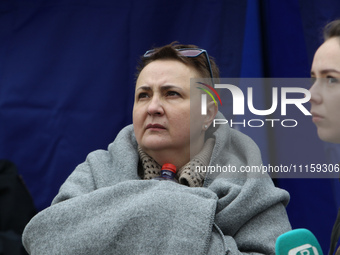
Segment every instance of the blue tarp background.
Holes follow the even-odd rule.
[[[122,127],[132,122],[135,68],[140,55],[153,46],[160,46],[175,41],[197,45],[206,49],[214,57],[221,70],[221,77],[309,77],[311,63],[315,51],[322,41],[321,30],[326,23],[340,16],[340,2],[336,0],[269,0],[265,1],[253,0],[150,0],[146,1],[130,0],[119,1],[101,0],[0,0],[0,158],[14,161],[23,177],[38,209],[42,210],[48,206],[61,185],[78,164],[84,161],[88,153],[97,149],[105,149]],[[288,190],[292,197],[287,209],[293,228],[303,227],[309,229],[315,234],[326,254],[328,249],[331,230],[340,201],[339,194],[339,181],[332,179],[275,179],[276,185]],[[293,112],[299,120],[299,129],[244,129],[259,145],[263,153],[264,160],[278,164],[289,162],[298,164],[328,162],[339,162],[339,147],[321,142],[316,135],[316,129],[311,120]],[[266,98],[265,89],[258,88],[263,94],[257,98],[259,105]]]

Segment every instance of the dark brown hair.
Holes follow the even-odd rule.
[[[179,44],[176,42],[157,48],[153,48],[154,52],[151,56],[147,57],[142,56],[139,63],[137,67],[136,80],[140,73],[146,65],[156,60],[165,59],[170,59],[177,60],[187,65],[192,67],[204,78],[211,78],[207,61],[205,54],[202,54],[196,57],[189,57],[181,56],[176,49],[191,48],[200,48],[194,45],[189,45]],[[210,63],[214,78],[219,78],[219,70],[213,58],[209,56]]]
[[[331,22],[326,25],[323,31],[323,35],[325,42],[328,39],[335,37],[339,37],[340,39],[340,19],[338,19]]]

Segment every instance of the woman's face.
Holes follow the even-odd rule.
[[[141,72],[136,82],[135,95],[135,99],[133,111],[133,122],[135,134],[138,143],[146,153],[153,157],[155,152],[160,152],[165,151],[174,152],[186,158],[190,153],[190,132],[196,137],[195,141],[202,141],[202,136],[204,140],[204,132],[201,130],[204,125],[204,118],[198,114],[195,116],[191,115],[191,118],[195,120],[195,125],[190,130],[190,78],[199,77],[195,69],[175,60],[157,60],[148,64]],[[196,108],[200,109],[200,103],[198,100]]]
[[[340,143],[340,40],[337,38],[330,38],[322,44],[315,54],[312,65],[311,76],[316,79],[310,90],[311,94],[311,100],[310,98],[312,119],[317,128],[318,136],[325,141],[335,143]]]

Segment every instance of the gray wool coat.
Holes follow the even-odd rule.
[[[240,172],[242,166],[257,166],[262,163],[259,149],[250,138],[226,125],[222,125],[210,131],[210,135],[215,137],[215,144],[211,158],[210,166],[235,166],[239,171],[232,173],[224,172],[207,173],[203,187],[194,188],[174,183],[151,180],[141,180],[137,172],[139,159],[133,126],[129,125],[120,132],[113,143],[109,145],[108,150],[98,150],[89,154],[85,162],[79,165],[61,187],[51,206],[37,214],[26,227],[23,234],[23,243],[29,254],[37,255],[54,254],[70,255],[103,254],[174,255],[179,254],[201,255],[212,254],[275,254],[275,242],[277,237],[291,228],[285,209],[290,195],[285,191],[275,187],[267,174]]]

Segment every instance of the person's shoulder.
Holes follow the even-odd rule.
[[[241,143],[245,145],[247,145],[247,147],[254,147],[254,149],[258,149],[258,147],[254,140],[252,138],[245,134],[240,131],[233,128],[229,128],[229,132],[232,140],[237,141],[235,142]]]
[[[226,146],[239,147],[246,151],[252,150],[256,151],[260,151],[257,145],[253,139],[247,135],[238,130],[234,128],[231,128],[228,124],[224,124],[217,127],[215,127],[214,133],[213,133],[215,137],[217,142],[221,142]],[[221,116],[223,117],[222,113],[221,115]]]
[[[108,151],[110,151],[114,150],[118,147],[124,147],[122,148],[128,147],[128,148],[132,146],[133,147],[137,147],[137,144],[134,132],[134,128],[132,124],[125,126],[117,135],[113,142],[109,144],[108,149]]]

